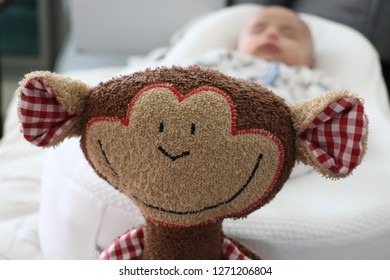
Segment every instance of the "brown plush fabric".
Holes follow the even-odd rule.
[[[222,227],[221,223],[210,223],[210,224],[198,227],[184,228],[176,228],[159,225],[151,222],[147,222],[144,228],[144,249],[142,258],[146,260],[167,259],[181,259],[185,260],[196,259],[222,259]]]
[[[210,86],[225,92],[232,99],[237,115],[237,130],[254,129],[262,129],[270,132],[279,139],[283,148],[284,161],[281,169],[279,178],[274,187],[261,202],[240,212],[234,211],[234,216],[243,216],[271,200],[288,178],[295,161],[295,138],[295,134],[291,120],[291,113],[289,108],[282,99],[276,96],[266,89],[257,84],[247,81],[228,77],[216,71],[193,66],[186,68],[177,67],[169,68],[161,68],[136,73],[129,76],[120,77],[99,85],[92,92],[87,104],[87,110],[85,110],[83,128],[92,119],[98,117],[121,119],[125,118],[129,105],[136,94],[149,85],[160,84],[171,85],[184,95],[199,87]],[[111,167],[107,167],[107,161],[122,163],[123,146],[115,147],[116,139],[127,132],[112,132],[121,130],[116,128],[122,124],[112,123],[105,128],[103,122],[95,127],[91,125],[91,135],[95,134],[103,136],[104,150],[100,152],[100,158],[92,160],[91,155],[95,155],[100,148],[98,143],[88,143],[85,131],[83,134],[82,147],[91,163],[103,177],[110,175],[109,181],[122,191],[126,188],[121,181],[116,179],[115,172],[122,172],[127,167],[122,166],[118,170],[114,172]],[[141,188],[149,182],[137,181],[139,178],[131,177]],[[189,218],[179,217],[179,224]],[[153,195],[153,191],[149,190],[144,196]],[[142,140],[142,132],[139,141],[140,146],[146,139]],[[88,153],[87,145],[90,145],[92,152]],[[253,149],[249,149],[245,153],[250,155]],[[180,153],[180,149],[171,153],[173,154]],[[188,172],[184,167],[179,172]],[[141,207],[145,208],[143,204],[136,201]],[[152,172],[145,168],[142,172]],[[150,179],[151,183],[155,177],[151,175]],[[174,203],[169,198],[168,203]],[[274,145],[268,144],[269,149]],[[139,156],[134,158],[139,161]],[[179,173],[176,178],[181,178]],[[273,162],[274,158],[267,163]],[[272,176],[271,172],[267,176]],[[111,125],[112,129],[108,130]]]
[[[104,175],[112,174],[107,179],[129,197],[134,198],[145,216],[155,220],[177,225],[194,225],[210,221],[217,221],[226,216],[239,216],[257,205],[258,201],[272,188],[282,161],[282,148],[276,140],[266,134],[250,133],[232,135],[232,113],[229,102],[224,96],[207,88],[196,93],[181,102],[169,88],[154,87],[145,91],[132,106],[130,123],[128,127],[117,121],[93,121],[89,126],[87,135],[89,151],[88,155],[95,164],[95,168]]]

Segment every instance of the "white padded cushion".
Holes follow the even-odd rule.
[[[382,115],[388,111],[386,92],[380,70],[377,53],[361,35],[347,27],[316,17],[302,15],[312,31],[316,48],[317,66],[337,78],[349,88],[365,97],[371,125],[370,130],[369,150],[366,159],[353,177],[335,182],[327,180],[313,173],[289,181],[284,188],[271,203],[243,220],[225,222],[226,233],[246,243],[264,258],[390,258],[390,189],[388,185],[390,178],[390,169],[387,158],[390,153],[390,146],[386,143],[390,136],[390,125]],[[143,221],[139,213],[128,199],[111,188],[92,171],[82,154],[75,138],[49,152],[43,183],[40,223],[40,237],[44,258],[95,258],[97,247],[103,248],[127,229],[138,226]],[[253,5],[243,5],[224,9],[203,18],[184,32],[164,59],[163,64],[175,64],[211,49],[221,47],[234,47],[239,31],[247,18],[261,7]],[[98,83],[104,75],[94,74],[97,78],[93,80],[91,73],[86,71],[85,76],[89,83]],[[382,111],[377,110],[379,102]],[[84,76],[80,72],[78,79]]]

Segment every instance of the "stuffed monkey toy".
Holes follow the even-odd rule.
[[[129,198],[139,207],[146,221],[142,227],[129,232],[113,242],[101,255],[101,259],[258,259],[256,255],[242,244],[225,236],[222,230],[222,219],[244,217],[271,201],[280,190],[288,178],[296,161],[309,165],[328,178],[339,178],[347,176],[361,161],[365,152],[368,130],[367,121],[361,99],[345,91],[330,92],[311,100],[306,100],[290,107],[279,97],[259,84],[227,76],[217,71],[196,66],[149,69],[125,76],[117,77],[91,88],[82,82],[48,72],[36,72],[28,74],[20,84],[19,116],[24,137],[30,142],[41,147],[57,146],[67,137],[80,137],[81,149],[96,173]]]

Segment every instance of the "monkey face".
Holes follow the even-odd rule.
[[[240,216],[257,207],[272,190],[278,180],[284,158],[283,148],[279,139],[268,131],[260,129],[237,129],[237,115],[232,99],[221,90],[211,87],[200,87],[184,95],[173,87],[165,85],[154,85],[145,88],[136,95],[130,104],[125,118],[121,119],[117,118],[99,117],[92,119],[87,125],[85,141],[88,157],[99,173],[104,175],[107,180],[136,203],[147,218],[165,224],[185,226],[195,225],[230,217]]]
[[[226,217],[242,217],[268,203],[280,190],[288,178],[297,159],[330,178],[342,178],[348,176],[361,162],[366,151],[368,125],[362,102],[357,96],[346,91],[333,91],[313,99],[303,101],[290,107],[279,97],[258,84],[224,75],[215,70],[192,66],[185,68],[175,66],[151,69],[112,79],[92,88],[82,82],[48,72],[34,72],[27,75],[17,90],[20,98],[19,115],[23,134],[27,141],[42,147],[54,146],[61,143],[65,138],[81,136],[81,147],[87,159],[98,174],[131,199],[139,206],[147,219],[163,224],[177,226],[193,226],[220,220]]]

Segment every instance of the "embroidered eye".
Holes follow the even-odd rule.
[[[164,123],[162,122],[160,122],[159,128],[159,132],[163,132],[164,130]]]
[[[191,134],[194,135],[196,130],[196,127],[194,123],[192,123],[191,126]]]

